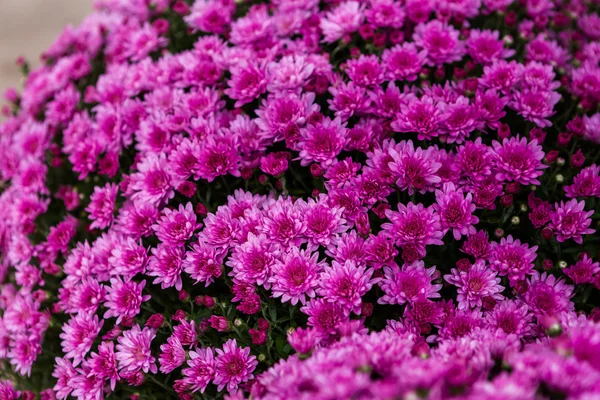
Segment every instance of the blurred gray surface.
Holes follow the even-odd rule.
[[[20,56],[24,56],[33,67],[39,65],[39,58],[42,52],[52,44],[62,30],[68,24],[77,25],[92,11],[91,0],[0,0],[0,98],[0,104],[5,104],[3,96],[5,90],[9,87],[15,87],[20,88],[22,76],[14,61]]]

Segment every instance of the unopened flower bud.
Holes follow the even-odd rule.
[[[557,174],[555,177],[556,182],[559,183],[563,183],[564,181],[564,176],[561,174]]]
[[[567,267],[568,265],[566,261],[562,260],[558,262],[558,267],[561,269],[563,269]]]
[[[262,353],[260,354],[259,354],[257,358],[259,362],[263,362],[266,361],[266,355]]]
[[[520,223],[520,218],[517,216],[515,216],[511,218],[511,223],[514,225],[519,225]]]

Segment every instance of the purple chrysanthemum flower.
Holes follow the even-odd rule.
[[[439,136],[443,121],[444,121],[443,106],[438,100],[426,95],[419,98],[400,105],[400,112],[396,114],[396,119],[391,123],[391,127],[394,131],[401,132],[417,132],[419,140],[430,140],[435,137]]]
[[[578,202],[575,198],[567,202],[555,203],[555,210],[550,214],[551,220],[548,226],[554,231],[559,242],[563,242],[571,238],[578,244],[583,244],[583,235],[595,233],[594,229],[589,228],[592,222],[591,217],[594,212],[593,210],[585,211],[585,201]]]
[[[554,114],[554,107],[562,97],[559,93],[545,89],[541,89],[529,90],[527,89],[523,91],[518,91],[513,93],[513,99],[508,105],[526,120],[534,122],[539,128],[545,128],[553,125],[548,118]]]
[[[525,302],[536,316],[543,316],[556,317],[561,313],[567,311],[572,311],[574,306],[570,299],[573,293],[573,287],[565,284],[563,280],[545,272],[541,274],[535,270],[529,282],[529,286],[523,297]]]
[[[117,339],[118,343],[116,346],[116,358],[118,361],[119,369],[121,376],[130,376],[140,371],[156,374],[158,370],[154,358],[151,353],[151,344],[157,333],[152,329],[148,328],[140,329],[140,326],[136,324],[130,330],[124,331],[122,336]]]
[[[167,339],[167,343],[160,346],[161,352],[159,356],[160,370],[162,373],[167,374],[183,364],[186,360],[186,352],[178,338],[174,336],[172,336]]]
[[[123,318],[132,318],[139,314],[142,303],[150,299],[152,295],[141,295],[147,281],[141,281],[139,284],[134,281],[123,281],[119,276],[110,280],[111,285],[107,287],[107,292],[105,306],[108,310],[104,313],[104,318],[117,317],[116,323],[119,324]]]
[[[181,290],[182,284],[181,273],[183,269],[183,261],[185,254],[183,247],[177,247],[164,244],[160,244],[157,248],[152,249],[152,255],[150,258],[147,270],[147,275],[156,277],[153,282],[155,284],[161,283],[161,288],[175,287],[177,290]]]
[[[252,373],[256,367],[258,363],[255,356],[250,355],[250,347],[242,348],[238,347],[235,339],[230,339],[223,345],[223,349],[216,349],[217,356],[215,360],[215,371],[214,384],[218,386],[219,391],[226,387],[228,391],[232,393],[236,392],[239,385],[250,380],[254,377]]]
[[[73,359],[73,365],[77,366],[83,361],[84,357],[91,348],[93,343],[105,322],[99,320],[97,315],[79,314],[74,316],[64,325],[60,335],[62,348],[66,358]]]
[[[116,383],[119,379],[119,375],[117,371],[117,362],[114,350],[114,342],[102,342],[98,347],[98,353],[92,352],[90,358],[85,362],[85,366],[89,369],[89,373],[92,374],[98,378],[104,380],[108,380],[110,383],[111,390],[115,390]]]
[[[305,305],[300,310],[308,316],[308,325],[315,328],[321,335],[335,334],[340,323],[348,320],[349,312],[343,307],[340,304],[326,301],[325,299],[317,298],[310,301]]]
[[[594,164],[581,170],[573,179],[573,184],[564,187],[565,194],[567,198],[584,197],[600,197],[600,167]]]
[[[311,124],[300,130],[301,137],[298,143],[300,150],[301,165],[305,166],[315,162],[319,163],[324,167],[331,165],[344,147],[346,142],[346,129],[340,118],[332,120],[325,118],[317,124]]]
[[[449,283],[457,286],[458,293],[457,300],[459,309],[478,307],[482,307],[484,298],[491,298],[495,300],[502,300],[503,296],[499,294],[505,289],[500,283],[501,279],[497,277],[495,272],[487,266],[483,260],[479,260],[474,263],[468,271],[460,271],[456,269],[452,269],[450,274],[445,275],[444,279]]]
[[[274,261],[274,256],[276,249],[274,245],[269,241],[265,235],[257,236],[253,234],[249,234],[247,241],[239,246],[235,247],[231,256],[226,263],[232,270],[230,274],[236,282],[242,282],[252,284],[262,285],[269,289],[269,279]]]
[[[371,268],[367,269],[363,266],[357,266],[355,262],[349,260],[342,264],[334,260],[330,267],[326,267],[319,277],[319,287],[317,291],[319,295],[330,302],[334,302],[357,314],[360,314],[361,297],[367,293],[378,280],[372,278],[373,271]]]
[[[441,168],[441,163],[437,162],[433,157],[434,148],[428,148],[425,150],[419,147],[415,149],[411,140],[399,143],[395,148],[390,149],[391,160],[388,164],[389,168],[396,177],[396,185],[402,190],[407,190],[411,196],[416,192],[423,193],[428,191],[432,191],[434,185],[440,182],[441,178],[435,173]]]
[[[223,92],[228,96],[236,101],[235,106],[238,108],[252,101],[257,98],[266,91],[268,80],[265,66],[257,63],[250,62],[235,67],[231,69],[231,79],[227,82],[229,87]]]
[[[272,275],[269,280],[273,297],[281,297],[282,302],[290,301],[293,306],[299,302],[304,305],[307,297],[312,299],[316,294],[315,290],[318,286],[319,273],[324,269],[326,263],[318,261],[318,253],[311,253],[307,250],[301,250],[297,247],[293,247],[288,251],[283,253],[280,259],[276,260],[272,268]]]
[[[131,175],[131,189],[136,192],[130,198],[137,204],[143,204],[160,205],[164,203],[174,196],[174,192],[171,183],[171,178],[168,172],[168,164],[166,156],[161,152],[159,156],[150,152],[137,166],[138,172]]]
[[[501,276],[508,275],[512,283],[524,279],[528,275],[533,274],[534,262],[537,256],[536,252],[539,246],[530,247],[526,244],[521,244],[520,240],[514,238],[510,235],[506,238],[502,238],[500,243],[493,242],[489,259],[491,267]]]
[[[578,260],[575,264],[569,267],[564,269],[564,273],[576,284],[589,283],[593,283],[596,276],[599,276],[600,270],[600,262],[594,262],[586,253],[582,259]]]
[[[537,178],[543,174],[542,170],[548,167],[541,163],[544,156],[542,149],[535,139],[529,143],[525,137],[521,138],[517,136],[509,139],[505,138],[502,143],[495,141],[492,143],[493,147],[493,153],[494,165],[496,172],[496,179],[502,181],[517,182],[526,185],[532,184],[539,185],[540,183]]]
[[[115,248],[111,250],[111,255],[108,261],[112,267],[110,271],[111,275],[120,275],[127,279],[132,277],[139,273],[143,273],[145,269],[148,260],[147,251],[143,246],[130,237],[127,238],[116,243]]]
[[[476,233],[475,225],[480,221],[473,213],[476,208],[472,201],[472,194],[468,193],[464,195],[462,189],[456,189],[453,183],[445,183],[442,190],[435,190],[436,202],[433,207],[439,217],[441,227],[444,233],[451,228],[455,239],[458,240],[464,235],[471,235]]]
[[[183,269],[193,279],[195,279],[195,283],[204,282],[206,287],[213,282],[215,278],[219,278],[222,274],[223,255],[212,246],[206,244],[200,240],[197,244],[193,244],[191,251],[188,251],[183,262]]]
[[[182,373],[185,377],[183,380],[193,392],[199,391],[203,393],[210,382],[215,378],[216,368],[213,349],[209,347],[205,348],[199,348],[194,351],[189,351],[189,358],[187,362],[188,367],[183,369]]]
[[[118,191],[118,186],[109,182],[103,187],[98,186],[94,188],[94,192],[90,197],[90,202],[86,210],[89,214],[89,218],[92,222],[89,228],[96,229],[103,229],[111,225],[113,221],[113,214],[115,207],[115,203]]]
[[[397,304],[412,303],[421,298],[440,298],[439,290],[442,288],[442,284],[432,284],[432,278],[436,271],[436,267],[425,268],[423,261],[419,261],[412,264],[405,264],[401,269],[395,266],[384,268],[384,278],[381,280],[380,285],[385,294],[377,302],[381,304]]]
[[[465,45],[459,38],[460,32],[455,29],[451,26],[439,20],[434,20],[427,23],[416,25],[413,37],[414,41],[417,46],[426,50],[427,54],[428,64],[434,66],[459,61],[465,53]]]
[[[521,338],[532,335],[534,332],[533,317],[528,308],[527,305],[516,300],[505,300],[498,303],[494,308],[486,314],[486,321],[491,327],[502,330],[508,334],[514,334]]]
[[[358,1],[345,1],[329,12],[320,21],[320,27],[323,33],[325,43],[332,43],[345,36],[353,32],[357,31],[364,19],[364,12],[365,4],[361,5]]]
[[[466,42],[467,50],[468,54],[477,62],[485,65],[490,63],[497,59],[501,59],[508,58],[515,54],[515,51],[511,49],[504,49],[504,42],[499,37],[499,31],[482,30],[484,31],[474,29],[470,31],[470,35]]]
[[[161,242],[171,246],[181,246],[192,237],[195,231],[201,227],[201,224],[197,223],[197,218],[192,205],[189,201],[186,205],[180,204],[178,210],[165,209],[162,216],[152,228],[156,233],[156,235]]]

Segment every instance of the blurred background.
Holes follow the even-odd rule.
[[[20,89],[22,76],[14,61],[20,56],[24,56],[33,69],[39,65],[39,58],[42,52],[52,43],[67,24],[77,25],[92,11],[92,0],[0,0],[0,93],[1,99],[0,104],[4,104],[3,93],[9,87],[16,87]]]

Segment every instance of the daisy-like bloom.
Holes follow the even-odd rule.
[[[412,303],[421,298],[440,298],[439,290],[442,288],[442,284],[432,284],[432,278],[436,270],[435,266],[426,269],[423,261],[418,261],[411,264],[404,264],[401,269],[396,266],[388,267],[384,267],[384,277],[379,284],[385,294],[377,302],[381,304],[397,304]]]
[[[477,62],[485,65],[490,63],[497,59],[503,59],[508,58],[515,54],[515,51],[511,49],[505,49],[503,40],[499,39],[499,32],[497,31],[471,29],[469,37],[466,42],[467,49],[467,53]]]
[[[92,352],[89,359],[83,364],[89,371],[89,375],[93,375],[100,379],[109,381],[111,389],[114,391],[116,383],[119,379],[119,375],[117,371],[117,362],[114,350],[114,342],[102,342],[98,347],[98,353]]]
[[[334,302],[357,314],[360,314],[361,299],[379,279],[372,279],[373,269],[362,266],[357,266],[354,261],[348,260],[344,264],[333,261],[331,266],[324,269],[319,278],[319,287],[317,291],[319,295],[330,302]]]
[[[513,93],[513,99],[508,105],[526,120],[534,122],[538,127],[543,128],[553,126],[549,119],[554,113],[554,107],[562,97],[559,93],[545,89],[540,89],[530,90],[526,89],[523,91],[517,91]]]
[[[379,63],[378,57],[373,55],[370,56],[362,55],[357,59],[352,59],[346,62],[345,71],[348,76],[356,85],[366,87],[378,85],[383,82],[383,70]]]
[[[490,265],[493,270],[497,271],[500,276],[508,275],[512,283],[523,279],[528,275],[532,274],[537,253],[538,246],[534,246],[530,248],[528,244],[521,244],[520,240],[514,238],[510,235],[506,238],[502,238],[500,243],[494,242],[492,245],[492,250],[489,257]]]
[[[468,193],[464,195],[462,189],[456,189],[453,183],[445,183],[442,190],[436,190],[436,203],[432,206],[439,216],[441,229],[445,232],[451,228],[455,239],[458,240],[464,235],[471,235],[476,233],[475,225],[480,221],[473,213],[476,208],[472,201],[472,194]]]
[[[600,197],[600,167],[594,164],[581,170],[573,179],[573,184],[564,187],[565,194],[567,198],[584,197]]]
[[[285,251],[279,259],[276,259],[272,267],[272,274],[269,280],[272,296],[276,298],[280,297],[282,302],[290,301],[291,305],[295,305],[299,302],[304,305],[307,298],[314,298],[316,294],[315,290],[318,286],[319,273],[324,269],[326,265],[324,261],[318,262],[318,252],[312,253],[307,250],[301,250],[297,247],[291,247],[289,251]]]
[[[258,363],[255,356],[250,355],[250,347],[242,348],[238,347],[235,339],[230,339],[224,344],[222,349],[216,349],[217,356],[215,360],[215,376],[213,380],[214,384],[218,386],[219,391],[226,387],[230,393],[235,393],[239,385],[250,380],[254,377],[252,373],[256,367]]]
[[[358,30],[364,19],[364,11],[365,5],[357,1],[347,1],[342,3],[324,16],[320,21],[320,27],[324,36],[323,40],[327,43],[332,43]]]
[[[477,259],[487,259],[491,249],[487,232],[481,230],[472,235],[468,235],[466,240],[463,244],[461,251],[472,256]]]
[[[188,367],[183,369],[182,373],[185,377],[182,381],[194,392],[200,391],[202,394],[210,382],[215,378],[216,372],[216,365],[213,350],[210,346],[206,348],[199,348],[194,351],[189,352],[189,358],[186,363]]]
[[[144,272],[148,260],[147,251],[143,246],[130,237],[127,237],[122,240],[119,240],[111,251],[111,255],[108,261],[111,266],[110,275],[120,275],[127,279],[131,278],[137,274]]]
[[[267,65],[267,72],[269,76],[269,82],[266,89],[271,92],[300,92],[302,88],[313,72],[315,68],[313,64],[308,61],[307,58],[299,55],[283,56],[278,62],[272,62]]]
[[[315,329],[307,328],[303,328],[299,327],[288,333],[287,336],[288,342],[293,349],[298,353],[303,354],[309,354],[313,349],[320,341],[319,333]]]
[[[405,14],[403,5],[392,0],[374,0],[369,3],[370,7],[366,10],[365,14],[368,22],[375,27],[401,28],[403,25]]]
[[[137,166],[138,172],[131,175],[131,189],[136,192],[130,198],[138,205],[149,204],[154,206],[161,205],[165,203],[175,195],[171,183],[171,178],[168,172],[168,162],[164,153],[157,154],[148,153]]]
[[[237,281],[252,284],[262,285],[269,289],[269,279],[274,261],[276,248],[267,238],[264,234],[259,236],[253,234],[249,234],[247,241],[239,246],[235,247],[231,256],[225,264],[233,269],[230,274]]]
[[[592,222],[591,217],[594,212],[593,210],[585,211],[585,201],[578,202],[575,198],[567,202],[555,203],[555,210],[550,214],[551,218],[548,227],[554,231],[558,241],[563,242],[571,238],[578,244],[583,244],[583,235],[595,233],[594,229],[589,228]]]
[[[12,383],[8,380],[1,380],[0,383],[0,397],[4,400],[16,400],[20,397],[20,392],[16,391],[14,388]]]
[[[506,94],[520,82],[522,74],[523,65],[515,61],[495,60],[492,64],[484,67],[482,76],[479,80],[479,83],[482,87],[496,90],[504,94]]]
[[[405,205],[398,203],[398,211],[386,210],[386,216],[391,222],[382,224],[382,229],[387,237],[392,238],[398,246],[414,245],[420,253],[425,254],[425,245],[442,245],[443,231],[442,233],[439,217],[434,211],[433,207],[426,208],[420,203],[416,205],[412,202]]]
[[[564,283],[563,279],[558,279],[553,275],[545,272],[541,274],[536,271],[534,271],[529,283],[529,287],[523,296],[524,301],[536,316],[542,316],[557,317],[560,313],[574,310],[574,305],[570,300],[573,293],[573,287]]]
[[[7,355],[13,368],[16,373],[22,376],[30,377],[32,367],[38,356],[42,351],[39,334],[35,334],[27,335],[23,333],[19,333],[15,337],[11,338],[9,351]]]
[[[418,50],[414,43],[406,42],[401,45],[398,45],[389,49],[384,50],[382,56],[382,64],[385,70],[386,77],[393,80],[401,80],[414,81],[425,64],[427,56],[426,50]]]
[[[433,20],[427,23],[423,23],[416,26],[413,36],[414,41],[417,46],[427,51],[428,64],[432,66],[459,61],[465,53],[465,43],[459,39],[460,33],[459,31],[439,20]]]
[[[150,299],[152,295],[141,295],[146,284],[145,279],[139,283],[132,281],[123,281],[121,277],[110,278],[111,285],[107,287],[107,292],[105,306],[109,309],[104,313],[104,318],[117,317],[116,324],[119,324],[123,318],[132,318],[139,314],[142,303]]]
[[[77,375],[77,372],[70,361],[65,358],[60,358],[56,357],[55,362],[54,369],[52,375],[57,381],[53,388],[56,393],[57,399],[66,399],[70,395],[73,390],[72,382],[73,378]]]
[[[461,181],[465,183],[477,182],[481,182],[487,177],[491,175],[491,153],[489,147],[483,144],[480,136],[474,142],[468,141],[463,146],[458,146],[456,156],[452,165],[452,168],[461,174]]]
[[[173,336],[177,338],[183,346],[195,346],[197,343],[198,335],[197,330],[196,323],[193,321],[180,320],[180,323],[173,328]]]
[[[396,185],[402,190],[407,190],[410,195],[418,192],[422,194],[433,189],[433,186],[441,181],[441,178],[436,174],[442,164],[434,160],[433,154],[434,148],[429,148],[425,150],[419,147],[415,149],[411,140],[401,142],[394,148],[389,150],[392,159],[389,163],[389,168],[396,177]]]
[[[337,303],[331,302],[321,298],[317,298],[311,300],[300,309],[304,314],[308,315],[308,325],[314,328],[322,335],[336,334],[338,327],[341,323],[349,320],[349,311]]]
[[[457,286],[458,293],[457,300],[459,309],[464,309],[478,307],[482,307],[484,298],[491,298],[495,300],[502,300],[503,296],[500,293],[505,289],[500,283],[501,279],[496,276],[496,272],[489,268],[483,260],[480,260],[475,262],[468,271],[460,271],[457,269],[452,269],[450,274],[445,275],[444,279],[449,283]]]
[[[192,250],[186,253],[185,259],[183,262],[184,271],[191,276],[191,278],[197,281],[194,283],[205,282],[205,286],[210,285],[215,279],[221,277],[222,271],[223,255],[219,253],[215,247],[208,245],[201,240],[192,245]]]
[[[252,101],[257,98],[266,91],[268,80],[265,65],[252,62],[247,62],[231,68],[231,78],[227,83],[229,87],[223,92],[228,96],[236,101],[235,107],[238,108]]]
[[[132,202],[128,202],[121,209],[117,218],[117,229],[125,234],[130,236],[134,239],[137,240],[143,237],[151,236],[152,232],[151,227],[158,217],[159,213],[156,207],[149,203],[135,204]]]
[[[600,262],[595,262],[586,254],[578,261],[573,265],[563,270],[566,275],[576,284],[587,283],[593,283],[595,278],[600,272]]]
[[[238,145],[236,136],[223,134],[218,134],[207,137],[199,151],[198,156],[199,163],[198,172],[198,176],[211,182],[219,176],[225,175],[229,174],[238,178],[241,174],[239,170],[239,162],[240,158],[236,149]]]
[[[147,270],[147,275],[156,277],[153,282],[155,284],[161,283],[161,288],[165,289],[169,287],[174,287],[178,290],[181,290],[182,284],[181,273],[183,269],[183,260],[185,256],[185,252],[183,248],[164,244],[160,244],[157,248],[152,249],[152,255],[150,258]]]
[[[532,184],[539,185],[540,183],[537,178],[543,174],[543,169],[548,167],[541,162],[545,155],[540,146],[535,139],[529,143],[525,137],[521,138],[517,137],[505,138],[501,143],[497,141],[493,141],[493,156],[494,166],[496,173],[495,178],[502,182],[517,182],[524,185],[528,185]]]
[[[178,338],[174,336],[172,336],[167,339],[167,343],[160,346],[161,353],[159,355],[160,370],[162,373],[167,374],[183,364],[186,360],[186,352]]]
[[[89,218],[92,222],[89,228],[96,229],[103,229],[111,225],[113,221],[113,214],[115,206],[115,203],[118,191],[118,187],[116,184],[108,183],[103,187],[98,186],[94,188],[94,192],[90,197],[90,202],[86,210],[89,214]]]
[[[73,359],[73,365],[77,366],[83,361],[84,357],[91,348],[93,343],[105,322],[99,320],[97,315],[82,314],[78,314],[70,319],[63,327],[62,332],[59,337],[62,339],[61,346],[66,358]]]
[[[448,143],[463,143],[476,128],[479,124],[478,116],[475,108],[466,97],[460,96],[457,100],[452,103],[447,105],[441,117],[443,121],[442,125],[443,137],[445,137]]]
[[[400,112],[396,115],[396,119],[392,121],[391,128],[397,132],[417,132],[419,140],[430,140],[435,137],[439,136],[439,131],[444,120],[444,105],[437,100],[427,95],[425,95],[418,99],[414,99],[406,103],[400,104]],[[412,146],[412,141],[407,142]]]
[[[356,85],[351,81],[347,83],[341,81],[330,87],[329,91],[332,95],[334,99],[328,100],[329,108],[335,112],[335,116],[345,122],[352,116],[359,116],[363,113],[368,111],[371,103],[371,100],[367,93],[366,89],[360,86]]]
[[[322,193],[316,201],[310,197],[306,203],[301,199],[296,202],[300,204],[303,215],[304,223],[306,226],[305,236],[309,238],[310,242],[314,244],[320,244],[326,246],[331,242],[335,235],[346,231],[348,228],[346,221],[342,216],[343,210],[341,207],[330,206],[328,203],[328,196]]]
[[[178,210],[165,209],[162,216],[152,227],[160,241],[168,245],[175,246],[181,246],[192,237],[195,231],[201,227],[201,223],[197,223],[197,218],[192,205],[189,201],[186,205],[180,204]]]
[[[324,167],[330,166],[334,161],[336,157],[343,149],[346,143],[346,138],[347,130],[339,117],[333,120],[325,118],[316,124],[311,124],[300,130],[301,137],[298,143],[300,150],[301,165],[305,166],[315,162],[319,163]]]
[[[116,346],[117,351],[116,356],[118,363],[121,376],[130,376],[140,371],[146,373],[150,372],[155,375],[158,371],[154,358],[151,353],[151,343],[157,333],[152,329],[148,328],[140,329],[140,325],[136,324],[130,330],[124,331],[122,336],[117,339],[118,343]]]
[[[531,336],[534,332],[533,316],[529,311],[527,305],[517,300],[503,300],[496,305],[493,310],[486,313],[486,323],[490,326],[494,328],[503,330],[506,334],[514,334],[521,338]]]

